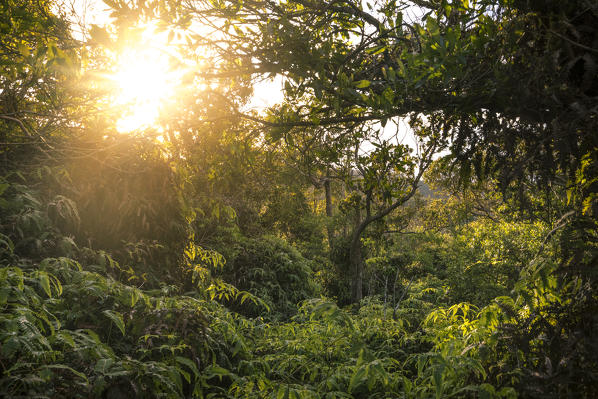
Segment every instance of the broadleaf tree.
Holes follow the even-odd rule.
[[[338,133],[350,131],[355,138],[379,122],[383,127],[390,119],[414,115],[434,116],[442,139],[448,140],[454,161],[461,164],[462,180],[466,181],[469,174],[498,176],[504,194],[516,193],[523,201],[526,195],[517,181],[529,175],[537,185],[560,184],[562,176],[567,182],[572,207],[580,222],[595,230],[589,218],[595,214],[596,143],[592,134],[596,110],[592,104],[596,94],[595,31],[592,27],[597,18],[596,4],[586,1],[541,5],[534,2],[510,0],[486,1],[380,1],[364,4],[358,1],[213,1],[193,0],[180,2],[164,0],[149,5],[142,1],[134,8],[142,18],[159,18],[173,26],[189,25],[189,45],[195,49],[202,48],[212,61],[196,75],[203,80],[245,81],[258,78],[280,76],[285,84],[285,104],[264,117],[243,111],[243,101],[229,100],[230,110],[238,117],[252,120],[280,135],[293,136],[297,130],[325,126]],[[115,15],[124,15],[129,6],[117,3]],[[587,250],[579,247],[573,258],[580,259]],[[333,142],[339,135],[333,135],[327,139]],[[193,34],[194,25],[203,27]]]

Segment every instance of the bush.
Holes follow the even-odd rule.
[[[224,280],[241,290],[247,291],[264,300],[272,308],[274,318],[286,318],[295,313],[297,303],[318,295],[320,290],[313,277],[313,267],[312,262],[302,256],[298,251],[283,240],[272,236],[265,236],[260,238],[242,238],[232,244],[232,249],[223,251],[227,260],[220,275]],[[258,309],[248,305],[243,306],[231,304],[235,310],[247,315],[256,316]]]

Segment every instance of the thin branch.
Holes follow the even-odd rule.
[[[350,123],[359,123],[389,118],[399,115],[391,114],[380,115],[350,116],[325,118],[318,121],[306,121],[274,122],[267,121],[257,117],[238,112],[239,117],[253,121],[269,127],[286,127],[290,128],[293,127],[309,127],[329,125],[352,122]]]
[[[328,9],[337,12],[346,13],[362,19],[366,22],[375,27],[379,30],[382,24],[377,18],[353,5],[347,7],[334,5],[334,1],[328,4],[318,4],[318,2],[314,3],[304,0],[295,0],[295,2],[304,6],[311,8],[315,10],[324,10]]]
[[[563,35],[559,34],[559,33],[550,29],[548,29],[549,32],[562,39],[570,43],[571,44],[584,49],[591,52],[598,53],[598,49],[592,48],[572,40]]]
[[[29,131],[21,120],[17,118],[2,114],[0,114],[0,118],[2,119],[9,120],[16,122],[20,127],[23,132],[29,137],[33,137],[33,136]]]
[[[397,302],[393,310],[393,320],[396,320],[396,313],[403,299],[407,293],[414,279],[414,276],[412,276],[409,282],[409,283],[403,292],[401,296]]]
[[[381,234],[402,234],[406,235],[413,234],[424,234],[424,232],[411,231],[395,230],[387,230],[389,231],[385,231]]]
[[[555,232],[564,227],[569,223],[563,221],[574,214],[575,212],[576,211],[572,210],[566,213],[556,222],[557,226],[552,229],[546,236],[543,241],[539,249],[536,254],[533,258],[534,260],[541,254],[544,249],[546,244]],[[559,223],[563,222],[562,224]]]

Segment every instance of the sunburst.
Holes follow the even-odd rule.
[[[119,132],[124,133],[147,128],[153,125],[159,117],[160,110],[164,103],[175,96],[183,73],[180,67],[174,67],[176,57],[169,51],[168,42],[164,35],[155,33],[153,28],[147,27],[142,35],[143,41],[134,46],[121,51],[116,57],[117,63],[115,70],[109,77],[116,90],[114,105],[122,109],[122,116],[116,123],[116,127]]]

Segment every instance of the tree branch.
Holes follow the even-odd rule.
[[[17,118],[1,114],[0,113],[0,117],[1,119],[10,120],[16,122],[20,127],[23,132],[29,137],[33,137],[33,136],[29,131],[21,120]]]
[[[237,112],[239,117],[259,123],[265,126],[274,127],[285,127],[289,128],[294,127],[308,127],[323,126],[344,123],[359,123],[383,119],[388,119],[400,115],[400,114],[369,115],[359,116],[348,116],[325,118],[318,121],[308,121],[304,120],[300,121],[278,122],[272,122],[240,112]]]
[[[324,3],[315,3],[315,4],[310,1],[302,0],[295,0],[295,2],[304,6],[311,8],[315,10],[330,10],[343,13],[349,14],[360,18],[371,25],[375,26],[379,30],[382,24],[379,20],[370,14],[362,10],[353,4],[349,6],[342,6],[334,5],[335,1],[328,4]]]

